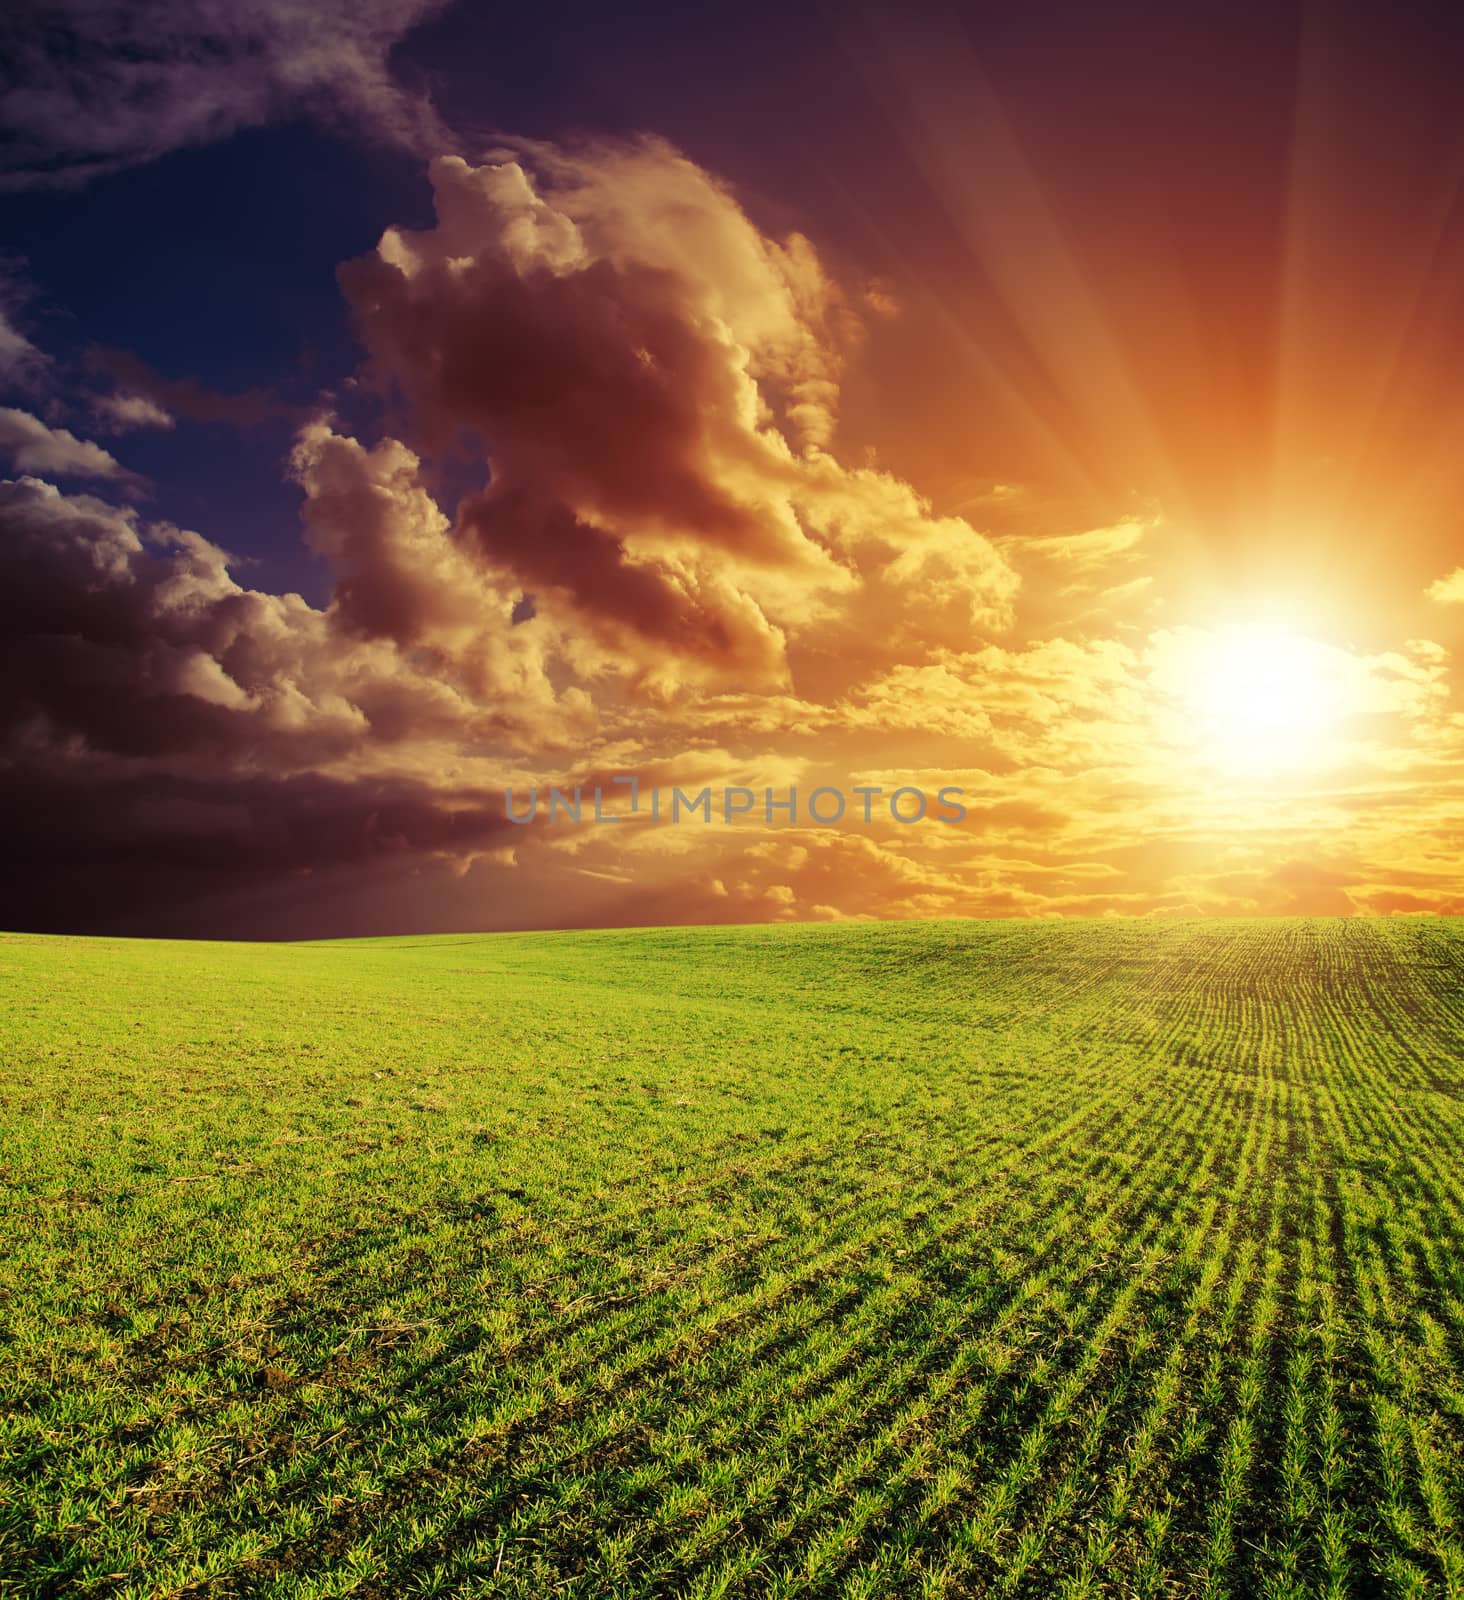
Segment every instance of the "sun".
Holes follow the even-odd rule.
[[[1336,759],[1341,751],[1340,731],[1357,698],[1351,654],[1278,623],[1235,623],[1211,630],[1185,629],[1175,633],[1155,678],[1178,712],[1181,736],[1218,770],[1234,775],[1265,775],[1321,767]]]

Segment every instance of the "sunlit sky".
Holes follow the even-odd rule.
[[[193,7],[135,37],[128,18],[71,1],[6,22],[0,314],[0,775],[11,927],[267,938],[479,928],[882,917],[1459,913],[1464,782],[1464,447],[1464,33],[1443,10],[1315,5],[744,7],[715,19],[572,5],[546,20],[405,0],[299,9],[268,0],[200,35]],[[962,789],[961,823],[807,819],[514,825],[502,796],[635,774],[644,787]]]

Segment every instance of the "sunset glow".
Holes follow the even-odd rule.
[[[0,285],[0,636],[5,644],[0,801],[25,847],[11,875],[16,920],[63,929],[288,935],[491,927],[871,918],[1464,911],[1460,365],[1464,355],[1464,230],[1453,129],[1464,56],[1422,15],[1391,19],[1388,54],[1350,12],[1256,7],[1216,28],[1192,8],[1149,8],[1125,21],[1077,6],[1055,32],[1034,15],[858,8],[820,21],[772,8],[665,29],[576,8],[542,73],[465,7],[283,8],[271,0],[203,38],[181,13],[158,55],[119,12],[106,71],[89,75],[41,29],[0,171],[14,247]],[[727,826],[515,822],[502,797],[634,779],[647,791],[964,791],[958,827],[853,809],[835,823],[738,806]]]
[[[1204,758],[1226,773],[1253,775],[1320,767],[1339,758],[1342,748],[1336,736],[1348,713],[1360,709],[1348,680],[1356,678],[1344,653],[1275,624],[1234,624],[1197,640],[1183,659],[1179,686],[1188,716],[1192,717],[1191,736]]]

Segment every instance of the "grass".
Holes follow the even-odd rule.
[[[885,924],[474,937],[270,947],[15,937],[0,941],[0,1594],[20,1596],[1003,1596],[1464,1596],[1464,930],[1457,921],[1332,921]]]

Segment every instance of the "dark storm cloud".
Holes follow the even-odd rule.
[[[216,895],[298,878],[307,901],[311,879],[343,870],[361,873],[435,856],[459,860],[508,842],[521,843],[526,829],[503,820],[501,792],[447,794],[430,781],[332,779],[316,774],[184,778],[153,770],[131,775],[118,765],[59,761],[0,764],[0,837],[8,841],[2,926],[43,930],[206,931],[210,921],[192,922],[187,908]],[[292,932],[292,916],[287,906],[269,924],[275,936]]]
[[[463,857],[492,846],[504,828],[500,785],[461,754],[471,747],[553,746],[580,707],[571,695],[558,705],[537,673],[533,642],[493,654],[458,641],[475,660],[476,694],[446,657],[452,640],[437,629],[438,650],[402,652],[393,640],[362,636],[346,609],[314,609],[297,595],[270,595],[236,584],[225,553],[195,533],[142,521],[136,512],[24,478],[0,484],[0,837],[6,841],[6,925],[90,926],[88,906],[111,915],[137,895],[171,902],[239,883],[414,856]],[[383,462],[321,430],[312,447],[340,446],[337,482],[388,474]],[[360,536],[364,554],[399,536],[402,514]],[[386,463],[409,480],[416,461],[398,445]],[[513,635],[504,601],[501,619],[475,625]],[[474,600],[460,585],[458,622],[467,618]]]
[[[0,651],[5,667],[0,729],[53,746],[79,738],[87,752],[128,756],[172,753],[255,769],[316,770],[362,747],[422,747],[437,741],[554,737],[555,708],[530,644],[509,626],[507,598],[465,587],[461,565],[443,575],[458,582],[456,622],[471,631],[456,641],[439,632],[440,658],[411,659],[390,639],[361,637],[347,608],[314,609],[296,594],[274,595],[243,588],[230,575],[227,554],[195,533],[164,525],[144,526],[133,512],[25,478],[0,486]],[[444,664],[455,642],[478,670],[471,695]],[[496,656],[482,640],[493,631],[510,641]],[[390,521],[375,531],[382,545],[397,534]],[[354,445],[363,474],[372,460]],[[365,537],[358,548],[375,553]]]
[[[462,527],[490,565],[559,600],[606,646],[652,662],[669,652],[708,667],[775,681],[782,672],[783,634],[730,575],[733,566],[832,574],[828,555],[807,539],[787,503],[793,463],[755,429],[757,397],[745,347],[701,311],[696,278],[595,238],[533,193],[521,168],[511,163],[476,170],[456,160],[434,164],[441,225],[430,235],[389,234],[378,253],[342,268],[341,282],[379,369],[406,392],[418,430],[442,440],[470,429],[491,448],[492,488],[463,506]],[[777,294],[776,267],[769,261],[757,293]]]
[[[317,0],[208,0],[184,5],[176,0],[18,0],[0,23],[0,55],[6,79],[0,105],[0,186],[15,188],[75,184],[248,128],[299,115],[350,125],[369,138],[427,152],[448,148],[451,142],[425,98],[404,88],[391,73],[390,52],[412,27],[441,8],[441,0]]]
[[[744,674],[754,682],[781,673],[781,635],[770,629],[754,606],[743,603],[731,587],[705,583],[692,588],[665,570],[630,558],[623,539],[555,502],[546,503],[509,491],[472,496],[460,510],[462,528],[492,565],[505,567],[531,586],[557,592],[576,608],[594,635],[610,650],[634,654],[647,648],[706,665],[715,672]]]
[[[855,321],[804,239],[768,239],[722,186],[664,142],[648,139],[566,150],[527,142],[474,166],[454,156],[432,163],[437,222],[431,231],[388,230],[374,253],[342,268],[340,278],[380,382],[405,395],[415,437],[437,449],[468,436],[484,450],[492,482],[460,507],[460,529],[490,569],[536,593],[536,605],[599,644],[612,660],[669,683],[686,678],[764,688],[786,684],[788,636],[860,590],[893,590],[960,607],[963,621],[1000,612],[1016,586],[1011,568],[960,518],[936,519],[907,485],[876,471],[846,468],[829,452],[844,348],[855,336]]]
[[[612,519],[629,519],[655,532],[686,533],[756,559],[781,562],[791,555],[789,530],[766,507],[743,500],[714,476],[719,448],[743,455],[757,468],[755,443],[740,430],[746,383],[737,351],[689,314],[683,284],[668,271],[598,260],[562,272],[546,261],[526,270],[486,247],[477,257],[440,259],[410,274],[378,255],[351,264],[339,274],[368,344],[421,410],[421,421],[475,428],[491,445],[496,475],[510,489],[551,483],[562,498]]]

